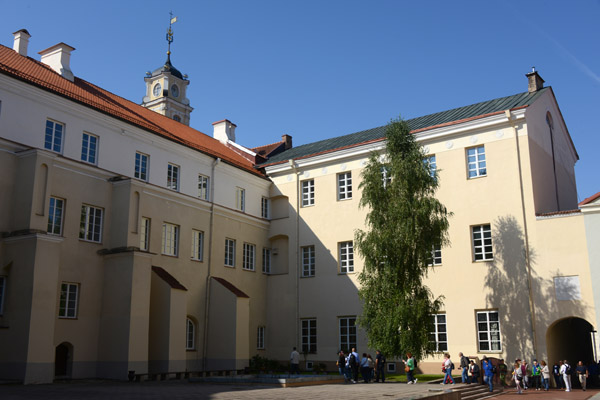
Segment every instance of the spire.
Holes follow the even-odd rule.
[[[170,46],[173,41],[173,37],[172,24],[176,22],[177,22],[177,17],[173,17],[173,15],[172,11],[168,14],[170,14],[170,21],[168,31],[167,29],[166,39],[168,43],[167,60],[166,64],[171,66],[170,57],[171,52],[170,50]]]

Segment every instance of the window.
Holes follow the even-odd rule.
[[[264,349],[265,347],[265,327],[263,326],[259,326],[257,329],[257,349]]]
[[[428,167],[430,176],[435,179],[436,167],[436,156],[434,155],[429,155],[431,156],[426,156],[424,160],[424,164]]]
[[[467,149],[468,174],[468,178],[473,178],[482,176],[486,176],[486,166],[485,151],[484,146],[477,146],[479,147],[471,148]]]
[[[181,117],[178,115],[173,115],[172,119],[178,122],[181,122]],[[175,97],[177,97],[176,95]]]
[[[437,245],[434,245],[432,250],[431,253],[431,257],[428,261],[427,265],[429,266],[440,265],[442,264],[442,259],[441,246]]]
[[[198,177],[198,197],[201,199],[205,200],[209,200],[210,193],[209,184],[209,177],[199,174]]]
[[[167,188],[172,190],[179,191],[179,166],[169,163],[168,165],[167,184]]]
[[[432,330],[429,335],[429,341],[435,344],[435,351],[443,352],[448,350],[448,345],[446,325],[446,314],[437,314],[431,315],[431,322]]]
[[[236,244],[235,240],[231,239],[225,239],[225,260],[224,262],[225,266],[235,267],[235,250]]]
[[[236,189],[236,208],[241,211],[245,211],[245,189],[238,187]]]
[[[338,200],[346,200],[352,198],[352,181],[351,172],[342,173],[337,175],[338,179]]]
[[[492,243],[491,228],[489,224],[485,225],[472,226],[473,249],[474,259],[476,261],[482,261],[493,260],[493,252]]]
[[[86,133],[83,133],[82,145],[81,160],[85,162],[92,164],[96,164],[97,154],[97,147],[98,137],[94,135]]]
[[[82,205],[79,238],[88,241],[97,242],[101,242],[102,227],[103,221],[103,209],[97,207],[86,205]]]
[[[263,248],[263,255],[262,272],[266,274],[270,274],[271,272],[271,249],[269,248]]]
[[[271,218],[270,217],[270,199],[266,198],[267,197],[262,197],[261,200],[261,217],[267,219]]]
[[[345,352],[349,353],[352,348],[356,348],[357,337],[356,326],[356,317],[340,317],[339,320],[339,349]]]
[[[382,182],[384,189],[391,183],[391,175],[387,167],[383,166],[381,167],[382,181]]]
[[[301,321],[302,353],[317,353],[317,323],[316,319],[304,319]]]
[[[149,156],[142,153],[136,152],[135,159],[135,166],[134,177],[141,180],[146,181],[148,180],[148,164]]]
[[[192,230],[192,249],[191,258],[195,260],[202,261],[203,259],[204,233],[202,231],[196,230]]]
[[[78,294],[79,284],[71,283],[67,283],[63,282],[61,285],[61,289],[59,309],[59,318],[77,318]]]
[[[64,129],[64,125],[60,123],[49,120],[46,121],[45,137],[44,148],[52,151],[58,153],[62,153],[62,146]]]
[[[339,249],[340,271],[341,273],[345,273],[354,272],[353,257],[353,241],[343,242],[339,244]]]
[[[64,214],[64,205],[65,201],[62,199],[54,197],[50,197],[49,205],[48,222],[47,233],[55,235],[62,235],[62,230]]]
[[[311,206],[315,204],[315,196],[314,198],[315,193],[314,180],[306,180],[301,182],[302,188],[302,207]]]
[[[243,269],[248,270],[255,271],[256,247],[254,244],[244,243],[243,246],[243,266],[242,264]]]
[[[0,315],[3,315],[4,306],[4,302],[6,290],[6,280],[7,280],[5,276],[0,276]]]
[[[498,311],[481,311],[477,313],[477,329],[478,335],[479,351],[502,351],[501,344],[500,333],[499,316]]]
[[[194,323],[191,318],[187,318],[186,321],[186,350],[195,350],[195,336],[196,328]]]
[[[315,276],[315,248],[316,247],[312,246],[301,247],[302,251],[302,277],[310,277]]]
[[[170,256],[178,256],[178,247],[179,231],[179,227],[180,226],[168,223],[163,223],[162,234],[162,254]]]
[[[140,235],[140,250],[147,251],[149,250],[149,241],[151,221],[150,218],[143,217],[141,218]]]

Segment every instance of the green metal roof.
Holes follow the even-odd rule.
[[[485,115],[530,105],[543,93],[550,88],[546,87],[532,93],[526,92],[470,105],[407,120],[410,130],[414,131]],[[385,138],[386,125],[379,127],[303,145],[289,149],[272,157],[265,163],[259,166],[265,166],[282,162],[292,159],[296,159],[344,148],[375,140]]]

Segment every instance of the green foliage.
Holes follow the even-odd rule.
[[[251,373],[282,372],[288,370],[277,361],[256,355],[250,359],[249,364],[249,369]]]
[[[363,312],[358,321],[367,333],[370,347],[379,349],[388,357],[403,357],[408,350],[418,359],[434,351],[428,337],[431,327],[431,315],[441,309],[443,297],[434,298],[431,292],[424,284],[434,245],[447,245],[448,211],[435,197],[438,181],[437,172],[431,177],[429,166],[424,160],[425,155],[404,121],[400,119],[391,121],[386,130],[387,144],[385,154],[373,153],[362,173],[360,206],[369,210],[366,220],[367,231],[357,230],[355,236],[357,248],[364,260],[364,268],[358,277],[361,284],[359,295],[363,303]],[[390,179],[383,179],[383,170]]]

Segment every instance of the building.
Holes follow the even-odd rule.
[[[41,62],[28,56],[29,32],[15,31],[13,49],[0,45],[0,165],[5,172],[0,180],[0,296],[0,378],[32,383],[52,381],[56,377],[126,379],[130,370],[137,374],[243,370],[255,354],[285,363],[294,344],[304,351],[305,368],[316,362],[333,364],[337,350],[355,345],[366,351],[366,336],[354,323],[361,310],[356,291],[361,259],[353,250],[354,229],[363,227],[365,211],[358,208],[360,173],[372,151],[383,150],[385,126],[293,148],[288,134],[279,142],[251,149],[236,143],[234,123],[226,119],[214,123],[213,137],[188,127],[192,109],[186,96],[187,78],[172,65],[169,53],[166,64],[146,76],[146,96],[140,106],[76,77],[70,66],[71,46],[61,43],[40,52]],[[598,259],[589,242],[596,236],[594,199],[578,208],[573,167],[578,157],[551,87],[545,87],[538,73],[531,72],[528,92],[409,120],[410,128],[425,148],[432,168],[440,167],[440,200],[454,213],[450,229],[451,246],[436,250],[429,284],[434,293],[445,295],[445,309],[432,318],[432,337],[439,349],[473,356],[545,358],[589,357],[597,324],[591,268]],[[422,370],[438,371],[437,356],[419,363]],[[571,349],[562,345],[565,336],[574,337]]]

